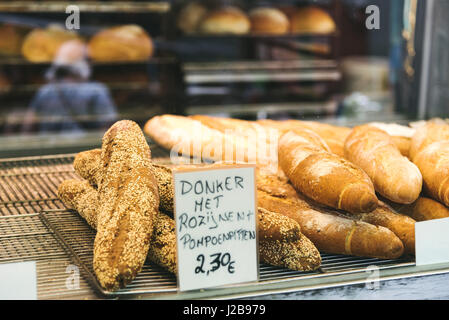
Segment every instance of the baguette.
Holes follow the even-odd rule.
[[[347,137],[351,131],[351,129],[346,127],[337,126],[311,121],[289,120],[282,121],[266,120],[258,120],[257,123],[265,127],[277,129],[281,134],[298,129],[308,129],[314,132],[324,140],[328,146],[331,152],[341,157],[344,157],[344,143]]]
[[[449,218],[449,208],[443,205],[439,202],[429,198],[424,197],[420,197],[417,201],[412,204],[408,205],[391,204],[394,209],[403,214],[408,215],[415,220],[420,222],[425,221],[445,218]]]
[[[176,274],[177,263],[176,262],[176,247],[175,224],[173,219],[162,213],[159,213],[155,221],[150,243],[147,260],[160,266],[166,269],[170,272]],[[97,228],[97,212],[99,195],[97,190],[84,180],[66,180],[61,183],[58,188],[58,196],[68,208],[72,208],[78,212],[95,231]]]
[[[124,287],[133,280],[144,264],[149,248],[154,221],[157,216],[159,204],[159,196],[156,180],[149,167],[151,152],[143,134],[138,125],[131,121],[124,120],[116,123],[105,133],[102,143],[102,150],[100,166],[102,168],[100,181],[98,185],[99,199],[97,233],[95,237],[93,267],[100,285],[109,291]]]
[[[255,153],[248,152],[249,149],[248,144],[244,139],[227,134],[224,134],[217,130],[205,126],[199,121],[185,117],[173,115],[163,115],[154,117],[147,122],[144,127],[144,132],[154,141],[166,149],[170,150],[172,155],[180,155],[197,158],[199,160],[226,161],[231,163],[238,162],[256,162]]]
[[[449,207],[449,125],[430,122],[418,129],[412,139],[412,143],[410,151],[410,155],[412,160],[422,173],[424,183],[423,188],[426,194],[432,198]]]
[[[378,208],[372,212],[368,213],[364,213],[354,219],[379,226],[387,228],[393,232],[402,242],[404,246],[404,253],[406,254],[415,255],[415,220],[406,215],[395,212],[388,206],[381,201]]]
[[[97,213],[99,197],[97,190],[86,180],[80,180],[73,179],[69,180],[66,180],[59,184],[58,189],[58,198],[64,203],[66,207],[76,210],[83,219],[88,223],[90,227],[96,230],[97,228]]]
[[[377,207],[378,201],[371,181],[364,171],[342,158],[328,151],[323,147],[312,141],[309,137],[315,135],[313,132],[304,129],[286,133],[282,136],[279,142],[279,161],[281,167],[296,189],[306,196],[320,203],[336,209],[343,210],[352,213],[370,212]]]
[[[407,158],[403,156],[388,134],[384,131],[370,125],[363,125],[355,128],[348,137],[345,143],[345,157],[350,161],[364,170],[371,179],[377,192],[386,198],[394,202],[405,204],[413,203],[420,195],[422,188],[422,176],[418,168]]]
[[[321,252],[336,254],[346,254],[358,256],[393,259],[402,255],[404,248],[402,241],[388,228],[357,220],[361,215],[344,216],[339,213],[322,207],[298,194],[290,184],[272,176],[259,175],[257,179],[258,197],[258,206],[282,214],[298,222],[304,235],[312,241]]]
[[[290,199],[274,197],[262,191],[258,191],[258,205],[267,210],[271,210],[284,215],[298,222],[304,235],[312,241],[321,252],[388,259],[394,259],[399,257],[403,254],[404,248],[403,244],[399,238],[391,231],[387,228],[375,226],[371,224],[344,218],[319,211],[310,207],[304,202],[293,201]]]
[[[97,186],[101,178],[100,168],[101,154],[101,149],[90,150],[81,152],[76,155],[73,164],[76,173],[82,178],[88,181],[93,186]],[[159,207],[161,211],[171,214],[173,213],[173,193],[172,170],[166,166],[153,163],[151,163],[150,168],[153,174],[156,179],[159,192],[160,203]]]
[[[416,131],[413,127],[396,124],[376,122],[372,122],[367,125],[372,126],[384,131],[391,136],[393,142],[400,151],[403,156],[410,158],[411,139]]]
[[[297,222],[284,216],[259,208],[258,211],[259,254],[261,261],[273,265],[287,268],[291,270],[302,271],[312,271],[317,269],[321,264],[321,257],[319,252],[312,242],[308,239],[300,232],[300,228]]]
[[[259,251],[262,262],[273,265],[301,271],[307,271],[314,270],[320,266],[321,258],[317,249],[310,241],[300,233],[300,229],[297,223],[278,214],[265,211],[260,208],[258,217],[259,221],[258,225],[259,239]],[[175,256],[171,243],[175,240],[174,222],[165,221],[155,225],[154,237],[152,239],[149,254],[150,260],[164,267],[170,271],[175,270],[174,259],[169,257]],[[172,169],[163,165],[152,164],[153,172],[156,178],[158,184],[160,197],[160,208],[165,210],[168,215],[173,216],[173,192]],[[81,170],[79,165],[75,166],[78,170],[77,173],[90,180],[95,186],[98,175],[94,167],[99,164],[97,160],[98,154],[97,150],[86,151],[75,157],[75,163],[79,157],[82,159],[89,159],[89,161],[83,161],[85,168]],[[276,249],[276,252],[268,252],[272,249]],[[167,231],[173,229],[173,234]],[[163,245],[167,243],[171,245]],[[165,257],[167,254],[169,258]]]

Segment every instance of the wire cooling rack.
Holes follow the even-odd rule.
[[[74,211],[68,210],[57,197],[57,187],[63,180],[77,178],[72,165],[74,155],[53,156],[7,159],[0,160],[0,264],[24,261],[36,261],[37,267],[38,299],[89,299],[122,297],[129,298],[151,296],[174,296],[178,295],[176,277],[159,267],[147,262],[137,277],[127,288],[114,292],[104,291],[98,284],[92,267],[94,232],[82,218]],[[301,281],[319,280],[322,286],[326,286],[326,279],[331,276],[365,272],[370,265],[382,269],[400,268],[416,265],[411,260],[385,260],[338,255],[322,254],[322,265],[319,270],[312,272],[299,272],[262,264],[260,266],[260,280],[253,285],[252,292],[265,285],[275,286],[294,281],[299,290],[301,286]],[[232,285],[233,289],[246,285]],[[158,152],[153,150],[153,156],[157,157]],[[78,277],[77,282],[73,282],[74,276]],[[167,160],[159,159],[161,163]]]

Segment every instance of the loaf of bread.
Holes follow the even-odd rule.
[[[394,259],[400,257],[404,251],[404,246],[400,239],[391,231],[387,228],[340,216],[330,211],[314,205],[294,191],[293,187],[275,177],[265,177],[259,176],[257,180],[258,196],[258,207],[284,215],[298,222],[301,228],[301,232],[322,252],[336,254],[340,254],[387,259]]]
[[[371,179],[377,192],[386,198],[394,202],[405,204],[413,203],[420,195],[422,188],[422,176],[418,168],[407,158],[403,156],[389,135],[384,131],[369,125],[363,125],[355,128],[348,137],[345,144],[345,157],[350,161],[364,170]]]
[[[429,198],[423,197],[419,197],[417,201],[412,204],[406,205],[402,205],[394,203],[389,203],[395,210],[406,215],[408,215],[415,220],[420,222],[425,221],[438,219],[449,218],[449,208],[437,201]]]
[[[243,11],[236,7],[232,6],[226,6],[208,12],[203,18],[199,26],[199,31],[204,34],[222,35],[227,34],[233,34],[240,35],[249,33],[251,26],[250,21],[248,17]]]
[[[159,213],[154,223],[153,231],[151,236],[150,245],[147,257],[148,261],[156,264],[164,268],[170,272],[176,274],[177,263],[176,246],[175,221],[163,213]],[[66,206],[75,210],[80,214],[93,229],[97,230],[97,213],[99,202],[99,192],[85,180],[66,180],[61,183],[58,188],[58,196]]]
[[[336,31],[336,25],[332,17],[324,10],[316,6],[308,6],[306,7],[300,8],[292,15],[291,20],[291,32],[296,33],[328,34],[332,33]]]
[[[341,157],[344,157],[344,144],[347,137],[350,133],[351,129],[346,127],[336,126],[318,122],[312,121],[288,120],[283,121],[265,120],[258,120],[257,123],[265,127],[276,129],[280,131],[280,133],[285,133],[289,131],[293,131],[297,129],[309,129],[317,134],[325,141],[329,148],[331,152]]]
[[[153,55],[154,49],[153,41],[148,33],[141,27],[137,25],[124,25],[104,29],[95,34],[90,40],[88,44],[88,53],[91,60],[108,62],[117,61],[143,61],[147,60]]]
[[[86,180],[69,179],[71,180],[66,180],[59,184],[58,189],[58,198],[64,203],[66,207],[76,210],[79,214],[93,229],[97,230],[97,213],[99,201],[99,195],[97,190]]]
[[[317,249],[301,232],[297,223],[276,213],[268,212],[261,208],[258,212],[259,253],[262,262],[273,265],[300,271],[307,271],[314,270],[320,266],[321,258]],[[174,249],[175,235],[174,222],[164,219],[164,221],[157,221],[154,227],[153,236],[148,256],[152,262],[162,266],[172,272],[176,267],[175,262],[176,257]],[[160,207],[164,212],[173,217],[173,195],[172,168],[152,163],[152,169],[158,184],[160,199]],[[94,167],[100,165],[98,149],[78,153],[74,161],[77,174],[86,179],[90,180],[93,185],[97,184],[96,180],[99,176],[100,167]],[[92,186],[87,182],[83,182],[88,186],[91,192]],[[84,211],[85,206],[78,206],[79,209]],[[79,212],[85,218],[86,214]],[[91,208],[96,207],[92,204]],[[89,213],[94,212],[90,209]]]
[[[306,196],[320,203],[339,210],[343,210],[352,213],[371,212],[377,207],[378,202],[372,182],[363,170],[344,159],[330,152],[323,147],[324,142],[320,144],[314,143],[311,137],[315,136],[315,140],[321,139],[310,130],[304,129],[299,129],[294,132],[290,131],[282,136],[279,141],[279,159],[280,165],[283,170],[296,189]]]
[[[23,41],[21,50],[23,55],[28,61],[38,63],[51,62],[55,57],[61,45],[70,40],[81,40],[77,34],[58,27],[50,26],[49,28],[43,29],[37,28],[28,33]]]
[[[404,253],[406,254],[415,255],[415,220],[408,216],[400,213],[398,213],[381,201],[377,209],[369,213],[364,213],[354,217],[355,219],[378,226],[384,227],[392,231],[402,242],[404,246]]]
[[[291,270],[302,271],[313,271],[320,267],[321,263],[321,257],[319,252],[312,242],[301,233],[299,224],[295,221],[289,218],[262,208],[258,208],[259,256],[261,261],[268,264],[287,268]]]
[[[9,24],[2,24],[0,27],[0,55],[11,56],[19,56],[21,53],[21,48],[28,29],[22,27],[16,26]]]
[[[392,123],[388,123],[372,122],[367,125],[373,126],[384,131],[390,135],[393,141],[400,151],[403,156],[409,157],[409,153],[411,145],[411,140],[416,130],[413,128],[406,126]]]
[[[153,229],[154,222],[158,214],[159,200],[158,186],[150,167],[151,152],[144,136],[139,126],[135,122],[125,120],[115,123],[105,134],[102,141],[102,150],[100,166],[102,175],[98,184],[99,200],[97,232],[94,245],[94,252],[93,267],[100,284],[107,290],[115,290],[125,286],[133,280],[144,264],[149,249],[150,239]]]
[[[422,174],[423,180],[423,188],[426,194],[432,198],[449,207],[449,125],[445,124],[432,123],[428,123],[418,129],[413,137],[410,152],[410,156],[413,162],[419,169]]]
[[[249,17],[251,24],[251,32],[255,34],[271,34],[280,35],[285,34],[289,32],[290,24],[288,17],[281,11],[275,8],[265,7],[261,7],[254,9],[249,12]]]
[[[186,4],[180,11],[177,18],[177,26],[183,33],[188,34],[193,34],[197,32],[199,24],[207,13],[209,10],[198,1],[191,1]]]
[[[228,132],[224,132],[211,128],[192,118],[172,115],[163,115],[154,117],[147,122],[144,127],[144,131],[152,140],[166,149],[168,149],[176,162],[181,162],[177,155],[183,155],[185,162],[197,162],[211,160],[217,162],[230,164],[235,163],[249,163],[256,164],[259,169],[271,173],[278,173],[277,156],[277,151],[275,143],[266,145],[265,140],[259,139],[257,135],[254,137],[249,131],[241,130],[241,134],[237,134],[233,131]],[[276,140],[276,135],[272,140]]]

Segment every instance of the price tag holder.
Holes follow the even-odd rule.
[[[215,287],[232,284],[257,281],[259,276],[258,246],[257,231],[257,206],[255,182],[255,166],[251,165],[228,166],[174,171],[174,192],[178,263],[178,283],[180,291],[185,291]]]
[[[416,265],[425,265],[443,263],[449,262],[449,218],[443,218],[445,219],[440,219],[421,222],[415,222],[415,229]]]
[[[36,262],[31,261],[29,262],[10,263],[4,264],[0,264],[0,300],[37,300],[37,285],[36,266]]]

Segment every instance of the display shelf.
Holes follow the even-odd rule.
[[[56,1],[0,1],[0,12],[23,13],[33,12],[40,13],[65,13],[66,9],[69,5],[76,5],[81,12],[116,13],[114,12],[127,13],[166,13],[170,11],[171,5],[168,1],[153,2],[119,1],[107,1],[103,2],[97,1],[84,1],[80,2]]]

